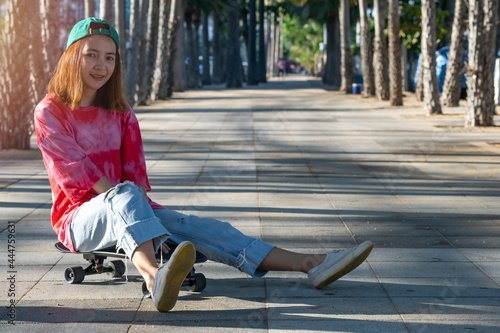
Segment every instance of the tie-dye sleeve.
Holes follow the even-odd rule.
[[[35,127],[37,134],[37,143],[42,153],[43,159],[47,169],[51,183],[55,182],[73,203],[77,203],[92,187],[104,175],[101,171],[91,160],[82,148],[76,141],[71,124],[64,118],[64,111],[59,109],[52,104],[36,109],[35,114]]]

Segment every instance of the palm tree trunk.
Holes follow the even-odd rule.
[[[248,85],[258,85],[258,68],[256,56],[256,0],[249,0],[249,16],[250,18],[248,36],[248,45],[247,52],[248,59],[247,82]]]
[[[494,49],[496,29],[495,21],[497,16],[498,0],[469,0],[469,46],[467,87],[468,91],[467,103],[468,107],[465,120],[465,127],[482,126],[488,126],[493,125],[493,116],[495,112],[495,107],[493,89],[493,74],[495,50]]]
[[[113,19],[113,0],[100,0],[100,18],[104,19],[109,22],[111,23]]]
[[[92,17],[94,17],[95,16],[96,6],[95,0],[85,0],[84,4],[85,8],[85,18]]]
[[[125,0],[116,0],[115,7],[115,27],[119,36],[120,43],[120,47],[121,69],[123,80],[123,82],[127,82],[127,68],[126,64],[127,54],[127,50],[126,46],[127,42],[125,31],[126,10],[125,9]],[[130,100],[130,95],[126,86],[124,88],[124,92],[126,100]]]
[[[389,49],[390,61],[389,59],[390,67],[390,106],[399,106],[403,105],[402,81],[401,58],[401,41],[399,35],[400,28],[399,9],[399,0],[389,0]]]
[[[228,25],[228,34],[226,62],[226,88],[237,88],[242,86],[241,58],[240,55],[239,30],[238,5],[238,0],[229,0]]]
[[[424,99],[424,83],[423,85],[424,75],[423,67],[422,63],[423,59],[421,56],[420,65],[420,69],[419,71],[417,85],[415,89],[415,94],[416,100],[422,102]]]
[[[42,35],[43,46],[45,50],[47,62],[47,69],[46,73],[49,79],[57,64],[59,57],[62,52],[59,42],[60,34],[60,19],[59,15],[60,9],[60,5],[58,1],[43,0],[41,3]]]
[[[5,23],[1,32],[3,45],[0,49],[0,94],[0,149],[30,149],[30,137],[32,133],[33,110],[40,97],[40,88],[44,90],[47,82],[44,68],[41,42],[42,40],[40,14],[40,10],[33,10],[33,4],[31,0],[9,0],[7,12],[5,18]],[[30,36],[29,40],[25,36]]]
[[[435,56],[436,48],[436,24],[435,13],[436,9],[434,0],[422,0],[422,37],[421,41],[422,57],[422,63],[421,70],[423,70],[424,100],[424,106],[428,115],[437,114],[441,114],[442,112],[439,100],[439,91],[436,72],[436,60]]]
[[[348,93],[352,93],[352,84],[355,82],[354,77],[354,69],[350,46],[350,30],[349,7],[349,0],[340,0],[339,16],[340,26],[341,48],[341,66],[342,80],[340,90]]]
[[[212,44],[213,50],[213,71],[212,80],[214,84],[219,84],[223,82],[222,62],[221,45],[220,38],[221,24],[219,15],[218,10],[214,10],[214,21],[213,40]]]
[[[273,50],[272,55],[273,71],[271,72],[271,76],[277,76],[278,71],[277,66],[278,61],[280,60],[279,53],[279,46],[281,35],[281,27],[280,29],[281,22],[281,18],[277,17],[275,20],[274,29]]]
[[[202,81],[203,85],[211,85],[210,62],[210,49],[209,45],[208,26],[208,21],[209,11],[207,10],[202,12],[202,45],[203,55],[202,64],[203,72]]]
[[[359,0],[360,19],[361,29],[361,54],[363,77],[363,96],[367,97],[375,95],[374,77],[373,64],[372,60],[373,58],[372,41],[371,37],[369,24],[366,11],[367,11],[366,4],[367,0]]]
[[[322,78],[323,83],[331,85],[335,87],[340,87],[341,81],[340,64],[339,53],[339,43],[337,39],[337,33],[338,13],[331,13],[326,25],[327,27],[327,37],[326,48],[327,58]]]
[[[462,75],[464,67],[463,60],[463,53],[465,45],[464,34],[466,26],[465,18],[467,14],[465,0],[455,0],[455,8],[453,26],[452,30],[451,43],[448,55],[448,61],[446,69],[446,75],[440,100],[443,106],[448,106],[455,107],[459,106],[460,95],[462,80]]]
[[[185,90],[187,79],[186,75],[185,62],[184,36],[185,34],[184,25],[185,0],[173,0],[171,5],[175,5],[175,11],[174,13],[176,25],[175,26],[175,39],[173,44],[175,51],[173,58],[173,64],[172,68],[173,78],[172,90],[176,92],[181,92]]]
[[[180,6],[184,7],[181,0],[172,0],[170,6],[169,20],[168,27],[168,41],[167,48],[168,62],[168,66],[166,70],[167,74],[166,97],[170,98],[173,95],[175,79],[175,71],[174,67],[179,60],[178,58],[182,58],[182,62],[180,66],[184,69],[184,63],[183,48],[178,49],[179,44],[183,44],[184,40],[181,40],[182,43],[178,43],[177,39],[179,35],[178,32],[180,28],[179,28],[183,23],[184,16],[179,8]]]
[[[260,83],[264,83],[267,81],[266,76],[267,68],[266,57],[267,53],[266,50],[265,25],[266,21],[265,16],[265,5],[264,0],[259,0],[259,58],[258,62],[259,72],[259,79],[258,77]]]
[[[197,88],[201,87],[201,81],[199,73],[199,61],[198,57],[199,55],[198,40],[197,36],[198,36],[199,19],[196,7],[190,7],[186,12],[186,27],[188,52],[189,56],[188,69],[188,88]]]
[[[154,68],[156,63],[157,49],[158,38],[159,18],[159,0],[149,0],[148,9],[148,20],[146,38],[146,48],[145,46],[146,54],[146,60],[144,74],[143,74],[146,80],[145,83],[146,86],[145,91],[145,96],[141,96],[144,98],[138,101],[139,105],[143,105],[150,98],[154,75]]]
[[[149,0],[140,0],[140,11],[141,19],[139,23],[141,33],[139,37],[138,67],[137,76],[136,101],[138,105],[146,105],[148,97],[148,81],[149,81],[147,69],[148,65],[147,64],[148,61],[147,56],[147,36],[148,23],[146,19],[148,16],[148,10]]]
[[[166,0],[160,0],[159,7],[158,35],[156,55],[156,62],[154,68],[154,73],[151,94],[151,100],[165,99],[167,95],[165,89],[166,85],[166,81],[168,57],[167,51],[169,14],[170,5],[170,1]]]
[[[385,26],[385,17],[387,4],[387,0],[374,0],[374,13],[375,29],[374,52],[374,64],[375,81],[376,95],[379,100],[389,100],[389,89],[388,66],[387,62],[388,58],[386,43],[384,32]]]
[[[141,5],[143,0],[132,0],[130,8],[130,17],[129,26],[130,44],[127,62],[127,89],[130,95],[130,99],[129,101],[131,105],[135,104],[137,100],[136,91],[137,93],[138,69],[140,43],[140,39],[142,35],[142,30],[141,32],[142,24]]]

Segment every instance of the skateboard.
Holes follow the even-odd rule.
[[[127,260],[128,258],[122,250],[118,251],[113,247],[106,249],[96,251],[73,253],[60,242],[55,243],[56,250],[62,253],[83,254],[83,258],[90,263],[86,268],[79,266],[67,267],[64,273],[65,280],[71,284],[79,284],[83,282],[85,276],[90,275],[106,273],[114,278],[120,277],[124,275],[126,270],[125,263],[121,260]],[[185,279],[182,286],[189,291],[196,292],[200,292],[206,288],[206,279],[203,274],[195,272],[194,266]],[[163,259],[165,261],[169,259],[171,255],[175,250],[177,244],[166,241],[171,250],[168,254],[164,254]],[[196,259],[195,263],[201,263],[208,260],[203,254],[196,252]],[[142,287],[145,297],[147,294],[144,282]],[[161,260],[159,254],[155,256],[159,264]],[[114,258],[119,259],[105,262],[107,258]]]

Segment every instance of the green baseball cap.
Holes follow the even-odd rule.
[[[117,31],[106,20],[92,17],[91,17],[78,22],[72,29],[69,35],[66,49],[75,42],[83,38],[93,35],[106,35],[112,38],[116,43],[119,48],[119,37]]]

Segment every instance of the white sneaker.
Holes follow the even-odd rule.
[[[307,274],[314,287],[320,289],[325,287],[353,270],[361,264],[369,255],[374,245],[371,241],[366,241],[361,244],[352,248],[345,250],[334,250],[327,253],[327,256],[321,264],[309,270]]]

